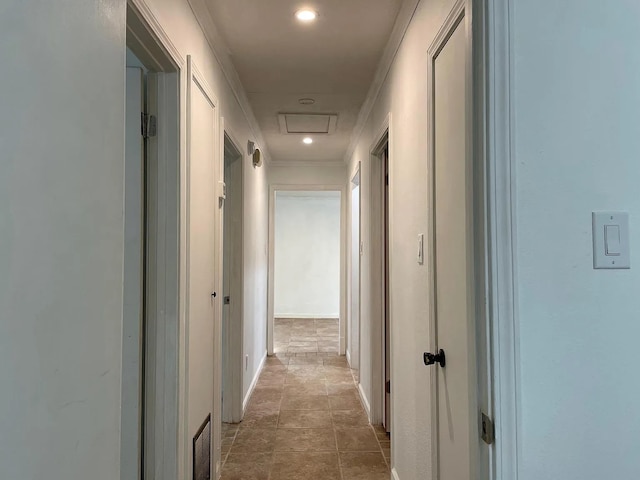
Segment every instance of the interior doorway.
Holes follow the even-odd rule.
[[[244,328],[243,309],[243,254],[244,248],[243,225],[243,193],[244,157],[232,133],[227,130],[224,133],[224,174],[225,190],[223,232],[223,277],[222,352],[222,421],[226,423],[239,423],[243,418],[243,400],[242,396],[243,380],[243,332]]]
[[[177,378],[173,378],[178,367],[179,249],[178,241],[180,228],[178,210],[180,156],[179,145],[179,99],[180,57],[167,39],[160,38],[151,18],[131,1],[127,6],[125,130],[125,162],[124,261],[121,414],[121,480],[176,478],[177,471],[178,419]],[[177,347],[170,347],[173,338]]]
[[[351,182],[350,243],[350,285],[349,322],[347,330],[347,359],[350,365],[353,370],[359,370],[360,360],[360,258],[361,254],[360,221],[360,167],[359,165],[351,178]]]
[[[390,115],[385,121],[371,148],[371,200],[370,204],[371,279],[371,350],[372,354],[371,377],[372,393],[370,418],[372,423],[383,425],[387,433],[391,434],[392,420],[392,393],[393,385],[391,377],[392,363],[391,337],[392,331],[390,278],[391,208],[391,190],[390,125]]]
[[[272,186],[270,198],[269,297],[268,334],[268,354],[323,354],[344,355],[346,348],[346,241],[345,186],[314,186],[310,187]]]

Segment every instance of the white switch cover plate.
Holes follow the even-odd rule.
[[[630,269],[629,229],[627,212],[592,212],[593,236],[593,257],[594,269]]]

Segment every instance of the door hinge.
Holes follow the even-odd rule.
[[[389,394],[391,393],[391,381],[389,380],[387,380],[385,385],[386,393]]]
[[[141,115],[141,132],[144,139],[154,137],[157,135],[157,119],[155,115],[151,115],[143,113]]]
[[[484,442],[489,445],[493,444],[495,439],[495,429],[494,424],[492,420],[489,416],[482,412],[481,413],[481,437]]]

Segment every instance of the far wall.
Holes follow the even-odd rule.
[[[275,248],[274,316],[288,318],[339,318],[340,311],[340,192],[312,191],[276,191],[275,216]]]

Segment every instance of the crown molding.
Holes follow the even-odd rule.
[[[355,127],[352,132],[349,145],[343,158],[343,162],[348,164],[354,152],[375,103],[379,96],[382,87],[404,38],[405,34],[419,4],[421,0],[405,0],[402,4],[397,16],[389,39],[386,45],[382,56],[378,64],[374,78],[371,84],[365,100],[360,110]]]
[[[187,0],[202,31],[221,68],[248,123],[255,140],[263,155],[263,160],[265,164],[272,164],[266,143],[247,96],[246,92],[235,67],[229,55],[230,50],[225,40],[218,29],[204,0]]]

